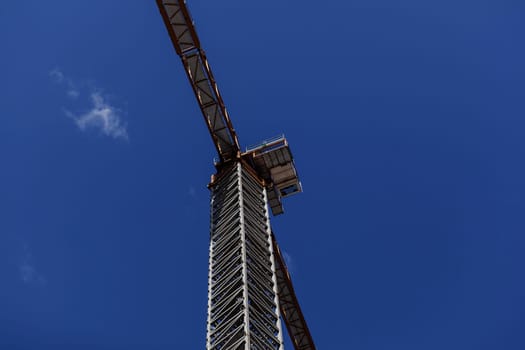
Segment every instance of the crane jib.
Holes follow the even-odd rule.
[[[190,15],[184,1],[176,0],[157,0],[158,6],[175,49],[181,59],[213,141],[222,162],[234,159],[241,153],[237,137],[205,55],[202,49]]]

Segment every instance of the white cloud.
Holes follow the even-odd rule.
[[[77,88],[77,84],[71,79],[65,76],[63,72],[60,69],[56,68],[49,72],[49,75],[52,80],[57,83],[66,86],[66,95],[71,98],[74,99],[78,98],[80,95],[79,89]]]
[[[80,90],[88,90],[88,94],[91,106],[87,112],[79,113],[74,113],[69,110],[64,109],[65,114],[74,120],[79,129],[83,131],[90,129],[96,129],[104,135],[116,138],[129,140],[125,122],[121,118],[122,111],[107,101],[107,97],[102,94],[101,90],[87,84],[80,84],[67,77],[58,67],[49,72],[49,75],[52,80],[65,88],[66,95],[72,99],[77,100],[81,95]]]
[[[82,130],[93,129],[98,129],[102,134],[116,138],[128,139],[128,135],[125,124],[122,121],[120,114],[120,110],[106,102],[104,96],[99,92],[93,92],[91,95],[92,108],[87,112],[80,115],[76,115],[68,111],[65,112],[68,116],[75,120],[76,125]]]
[[[69,97],[74,98],[78,98],[80,94],[79,91],[73,88],[71,88],[66,92]]]

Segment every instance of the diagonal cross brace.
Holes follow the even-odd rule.
[[[236,158],[241,154],[238,139],[210,68],[205,54],[201,47],[191,16],[183,0],[157,0],[157,4],[173,44],[177,53],[180,57],[202,113],[215,146],[218,152],[221,162],[225,162]]]

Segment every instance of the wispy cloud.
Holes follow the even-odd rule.
[[[74,98],[78,98],[80,95],[79,91],[75,89],[69,89],[66,93],[69,97]]]
[[[54,69],[49,72],[49,74],[50,78],[54,80],[54,81],[58,83],[62,83],[64,81],[65,77],[63,73],[57,68]]]
[[[93,92],[90,97],[92,105],[90,110],[82,114],[78,115],[66,110],[66,114],[73,119],[78,127],[82,130],[93,129],[97,129],[104,135],[116,138],[128,139],[128,134],[126,129],[126,125],[121,121],[120,110],[106,102],[104,96],[99,92]]]
[[[92,130],[98,130],[101,134],[118,139],[128,140],[129,138],[127,130],[127,126],[122,117],[122,110],[109,102],[107,95],[103,94],[101,89],[92,86],[86,87],[87,84],[80,84],[68,77],[59,69],[56,68],[49,72],[49,76],[51,80],[65,88],[66,95],[72,99],[77,100],[81,95],[79,87],[83,87],[88,90],[87,95],[89,99],[90,106],[87,111],[79,112],[73,112],[69,109],[63,108],[65,114],[73,120],[79,129],[83,131]]]
[[[23,254],[18,267],[20,279],[26,284],[34,285],[43,286],[47,284],[47,280],[36,268],[34,263],[32,254],[27,245],[24,248]]]
[[[65,86],[66,88],[66,95],[71,98],[74,99],[78,98],[80,95],[80,93],[76,83],[71,79],[65,76],[63,72],[57,68],[55,68],[49,72],[49,76],[54,82]]]

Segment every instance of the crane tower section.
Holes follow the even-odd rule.
[[[268,212],[265,186],[245,162],[235,162],[229,169],[225,169],[215,183],[211,184],[212,197],[211,202],[211,232],[209,265],[207,343],[207,350],[236,349],[263,349],[282,350],[282,337],[274,256]]]

